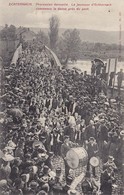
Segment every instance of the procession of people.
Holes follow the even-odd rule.
[[[100,193],[104,195],[110,195],[114,194],[113,189],[115,185],[120,189],[117,181],[118,175],[123,181],[123,161],[124,157],[123,148],[124,139],[123,120],[123,98],[121,95],[114,98],[107,97],[107,87],[103,84],[104,80],[100,76],[98,70],[95,76],[93,66],[91,75],[80,73],[76,70],[58,67],[49,52],[43,47],[42,43],[33,41],[25,46],[16,64],[12,64],[4,69],[4,94],[0,97],[1,101],[0,123],[1,129],[0,135],[1,139],[0,146],[0,189],[1,195],[76,195],[80,194],[89,195],[94,195]],[[87,163],[85,167],[85,175],[80,184],[80,189],[72,189],[71,185],[74,180],[74,176],[70,174],[71,170],[67,162],[66,155],[69,150],[75,147],[83,147],[87,152]],[[92,165],[90,161],[92,157],[98,159],[99,163],[99,172],[96,171],[96,167]],[[64,167],[61,167],[61,161]]]

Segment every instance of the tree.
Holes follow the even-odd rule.
[[[42,42],[44,45],[48,45],[49,41],[48,37],[44,32],[40,30],[37,35],[37,40]]]
[[[8,35],[9,39],[14,40],[16,39],[16,27],[14,25],[10,25],[8,32]]]
[[[1,39],[6,40],[15,40],[16,38],[16,27],[13,25],[7,26],[9,25],[5,25],[5,26],[1,31],[0,35]]]
[[[59,20],[57,16],[52,16],[49,20],[49,35],[50,43],[50,47],[54,52],[56,49],[58,39],[59,25]]]
[[[59,48],[61,57],[60,58],[61,60],[64,56],[65,60],[64,58],[65,61],[64,62],[65,65],[67,63],[69,59],[73,61],[77,61],[77,60],[80,56],[81,41],[79,31],[75,29],[73,30],[66,30],[63,34],[60,42],[59,43]]]
[[[95,43],[94,47],[94,51],[99,52],[101,48],[102,44],[100,43]]]

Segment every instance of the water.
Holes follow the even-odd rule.
[[[89,60],[85,61],[81,60],[76,61],[78,62],[72,63],[68,63],[68,68],[73,69],[71,68],[76,68],[81,70],[81,72],[87,71],[87,74],[91,74],[91,61]],[[124,72],[124,62],[117,62],[117,66],[116,73],[120,71],[120,69],[123,69]],[[117,76],[115,76],[115,86],[117,86]],[[122,85],[124,88],[124,81],[123,79]],[[104,61],[105,64],[107,61]]]
[[[88,74],[91,74],[91,62],[89,59],[88,61],[78,60],[78,61],[72,64],[73,63],[69,63],[68,66],[69,68],[73,68],[74,67],[80,69],[82,72],[87,71]],[[124,70],[124,62],[118,62],[117,65],[117,71],[115,72],[119,72],[121,68],[122,69]],[[105,60],[104,62],[106,62]]]

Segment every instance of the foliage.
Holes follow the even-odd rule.
[[[37,40],[42,42],[44,45],[48,45],[49,43],[49,39],[47,35],[42,31],[40,30],[37,35]]]
[[[104,60],[106,60],[110,58],[119,58],[120,60],[119,53],[119,45],[115,44],[112,44],[98,43],[82,42],[81,45],[81,50],[80,54],[81,54],[79,58],[80,59],[86,60],[87,59],[100,58]],[[121,49],[121,60],[123,60],[124,58],[124,47],[122,44]]]
[[[3,40],[15,40],[16,38],[16,27],[13,25],[7,26],[9,25],[5,25],[5,27],[1,30],[0,34],[0,38]]]
[[[59,20],[57,16],[52,16],[49,20],[49,35],[50,43],[50,47],[54,52],[56,49],[58,39],[59,25]]]
[[[70,58],[71,61],[75,61],[79,58],[80,54],[81,41],[79,31],[76,29],[72,29],[74,30],[66,30],[63,34],[59,41],[58,47],[59,53],[59,57],[61,61],[65,60],[65,63],[67,63]]]

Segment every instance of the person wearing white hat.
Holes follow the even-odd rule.
[[[78,191],[74,190],[70,190],[66,193],[68,193],[68,195],[80,195],[80,193]]]
[[[42,190],[35,195],[49,195],[43,190]]]
[[[105,168],[111,167],[113,171],[117,171],[117,167],[115,163],[114,164],[114,160],[113,156],[109,156],[108,159],[108,161],[102,166]]]

